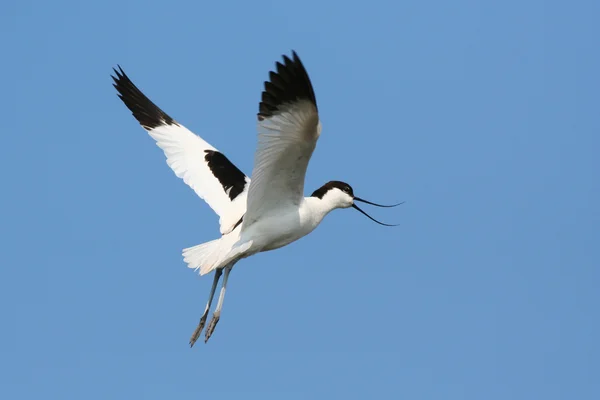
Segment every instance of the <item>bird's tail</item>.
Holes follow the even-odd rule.
[[[184,249],[182,253],[184,258],[184,262],[188,263],[188,268],[200,270],[200,275],[205,275],[218,267],[218,262],[221,257],[222,253],[220,250],[222,246],[222,238]]]
[[[188,267],[200,271],[200,275],[205,275],[216,269],[225,265],[234,259],[239,257],[251,246],[252,242],[245,243],[240,246],[236,246],[238,238],[227,235],[218,239],[188,248],[184,249],[182,253],[184,258],[184,262],[188,263]]]

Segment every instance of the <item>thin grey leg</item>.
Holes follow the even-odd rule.
[[[214,278],[210,294],[203,314],[196,329],[192,335],[189,343],[192,348],[200,335],[206,322],[207,316],[211,306],[215,293],[217,285],[222,273],[222,269],[217,269],[215,272]]]
[[[206,333],[205,344],[209,340],[216,326],[219,321],[227,284],[228,278],[230,273],[233,266],[231,265],[226,267],[225,268],[223,282],[218,301],[217,306],[213,314],[213,316],[207,328]]]

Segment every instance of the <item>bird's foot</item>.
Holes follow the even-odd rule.
[[[189,342],[190,346],[192,348],[199,337],[203,329],[206,322],[207,316],[207,311],[201,318],[199,323],[197,327],[191,337]]]
[[[213,333],[216,326],[219,321],[220,317],[220,313],[214,313],[212,318],[207,328],[206,332],[205,343],[207,342]]]

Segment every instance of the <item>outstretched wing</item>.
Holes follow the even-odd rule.
[[[192,188],[200,198],[204,199],[208,204],[220,217],[220,229],[222,234],[229,233],[245,212],[247,195],[250,179],[226,158],[227,157],[201,138],[174,120],[151,101],[138,89],[120,67],[118,71],[114,69],[116,76],[112,77],[120,98],[140,124],[150,135],[164,152],[167,158],[167,163],[179,178]]]
[[[244,217],[244,229],[260,218],[265,213],[281,207],[298,206],[304,197],[304,183],[307,166],[316,145],[321,129],[315,96],[309,77],[299,57],[294,51],[291,59],[283,55],[283,63],[276,63],[276,72],[270,72],[270,80],[266,82],[259,108],[258,119],[258,145],[255,155],[252,179],[249,190],[246,215]]]

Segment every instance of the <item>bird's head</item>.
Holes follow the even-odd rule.
[[[352,187],[347,183],[339,181],[330,181],[312,193],[312,197],[316,197],[326,202],[330,205],[332,209],[339,208],[346,208],[353,207],[373,221],[379,224],[387,226],[397,226],[395,225],[386,224],[376,220],[361,209],[354,202],[361,202],[379,207],[394,207],[403,203],[391,205],[381,205],[360,198],[354,195]]]

